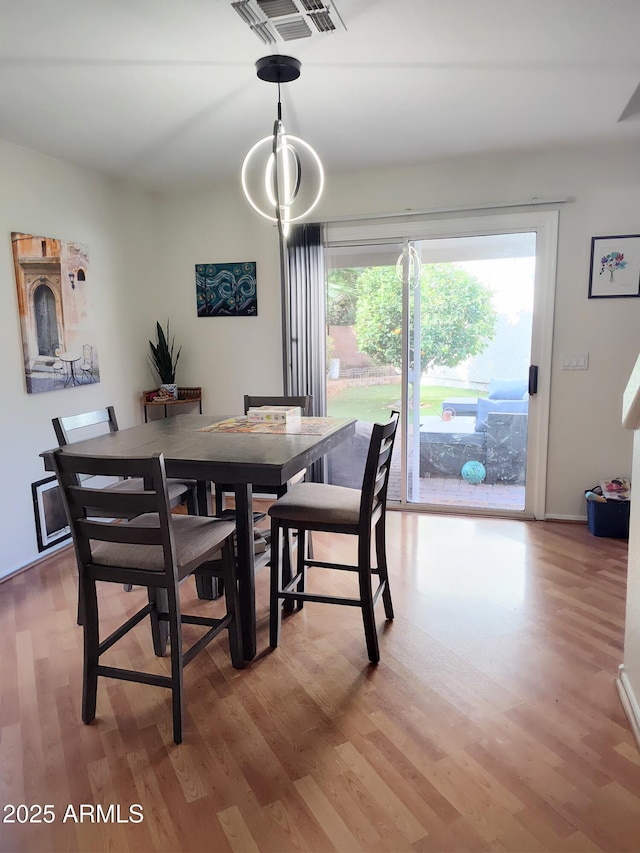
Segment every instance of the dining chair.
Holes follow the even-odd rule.
[[[300,407],[303,416],[311,416],[312,395],[292,396],[266,396],[244,395],[244,414],[248,414],[249,408],[263,406],[295,406]],[[253,489],[254,494],[263,494],[280,496],[285,493],[288,487],[304,478],[306,471],[304,470],[295,475],[287,484],[278,487],[254,484]],[[233,485],[227,484],[215,484],[215,515],[220,516],[225,508],[225,493],[233,492]]]
[[[109,432],[114,433],[119,430],[114,407],[109,406],[104,409],[72,416],[52,418],[52,422],[59,446],[63,447],[72,443],[69,434],[77,430],[96,427],[102,430],[105,424],[108,428]],[[168,492],[170,505],[172,509],[185,504],[187,513],[193,515],[198,515],[197,486],[196,481],[176,479],[168,479]],[[110,487],[116,490],[125,491],[135,491],[140,489],[141,484],[134,478],[126,478],[120,480]],[[203,597],[214,598],[217,593],[217,585],[215,591],[207,589],[203,578],[197,578],[196,582],[203,593]],[[81,626],[83,618],[82,603],[79,598],[77,622]],[[132,587],[128,584],[124,584],[126,591],[130,591]]]
[[[84,661],[83,665],[82,720],[88,725],[96,716],[98,677],[119,679],[170,688],[172,697],[174,743],[182,742],[184,693],[183,668],[222,631],[227,630],[232,665],[238,669],[244,666],[241,644],[237,584],[233,546],[234,522],[200,516],[171,514],[163,454],[140,458],[79,456],[59,448],[49,454],[59,483],[74,543],[79,575],[79,591],[83,607]],[[148,615],[150,620],[155,654],[163,654],[167,632],[160,629],[167,624],[171,658],[170,675],[162,675],[100,663],[101,656]],[[148,602],[100,642],[100,624],[96,581],[147,587]],[[227,610],[221,617],[194,616],[181,613],[179,583],[192,573],[208,578],[223,577]],[[127,477],[138,486],[127,492],[110,485],[101,489],[92,488],[82,476]],[[184,652],[182,646],[182,624],[201,626],[207,631]],[[213,560],[221,551],[222,559]],[[115,522],[107,519],[129,519]]]
[[[109,406],[99,410],[70,416],[53,418],[52,422],[59,446],[63,447],[72,443],[70,436],[75,430],[82,430],[96,427],[100,430],[104,431],[103,427],[107,427],[109,432],[114,433],[119,429],[114,407]],[[188,514],[198,514],[197,489],[196,480],[168,479],[168,486],[170,506],[174,508],[185,503]],[[115,488],[125,491],[136,490],[140,485],[129,477],[120,481]]]
[[[378,598],[382,595],[386,619],[393,619],[393,609],[387,569],[385,523],[388,480],[399,415],[394,411],[391,419],[383,424],[374,424],[361,489],[318,483],[305,482],[295,485],[270,507],[271,529],[270,644],[272,648],[277,647],[280,639],[282,612],[281,602],[302,609],[305,600],[361,608],[369,660],[376,664],[380,657],[374,610]],[[358,538],[357,565],[313,560],[305,553],[305,537],[309,530],[352,535]],[[357,573],[359,582],[359,596],[351,598],[307,592],[307,570],[310,566]],[[286,550],[281,554],[281,534],[285,533],[285,543],[291,530],[298,531],[297,563],[295,576]],[[376,565],[372,565],[372,543],[375,547]],[[374,592],[372,587],[375,576],[379,580]]]

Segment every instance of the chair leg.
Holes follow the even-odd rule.
[[[385,521],[383,516],[378,522],[375,529],[375,536],[376,558],[380,578],[385,584],[382,595],[386,619],[391,620],[394,618],[394,614],[388,575],[388,571],[386,553],[386,540]]]
[[[281,560],[282,569],[281,570],[281,590],[290,582],[293,576],[293,568],[292,563],[294,548],[293,542],[294,538],[294,532],[289,528],[285,526],[282,530],[283,534],[283,542]],[[292,600],[283,602],[283,608],[285,612],[293,612],[296,603]]]
[[[270,648],[276,648],[279,643],[281,629],[282,613],[281,601],[279,595],[283,585],[282,570],[283,571],[280,539],[281,527],[278,521],[272,517],[271,528],[270,595]],[[285,536],[289,536],[288,529],[283,530]]]
[[[223,583],[222,579],[214,578],[205,574],[196,574],[195,581],[198,598],[202,600],[215,600],[221,596],[223,592]],[[211,483],[208,481],[196,481],[195,496],[196,503],[195,514],[202,516],[209,516],[212,500]],[[188,511],[191,515],[192,510],[188,504]],[[216,502],[218,499],[218,492],[216,489]]]
[[[147,587],[148,599],[152,606],[150,617],[151,629],[154,652],[157,656],[164,656],[166,652],[166,648],[170,633],[170,630],[167,622],[159,619],[158,615],[159,611],[167,612],[167,597],[166,590],[151,587]]]
[[[360,599],[368,654],[371,663],[379,663],[379,650],[373,603],[373,596],[371,584],[371,543],[369,537],[360,535],[358,546],[358,555]]]
[[[84,723],[89,723],[95,718],[97,694],[97,678],[99,635],[98,610],[95,580],[84,579],[82,586],[83,590],[82,606],[83,614],[83,628],[84,650],[82,703],[82,718]]]
[[[300,580],[298,581],[297,590],[304,593],[306,588],[306,580],[307,570],[306,563],[307,555],[310,544],[309,538],[312,535],[303,529],[299,529],[297,540],[297,572],[300,576]],[[296,609],[301,610],[305,604],[303,599],[296,600]]]
[[[233,535],[225,543],[222,553],[222,563],[224,571],[224,581],[223,585],[227,612],[234,615],[228,629],[230,653],[232,664],[236,669],[244,669],[245,663],[242,646],[239,599],[235,565],[235,557],[233,543]]]
[[[79,575],[78,580],[78,593],[77,616],[77,625],[82,626],[84,623],[84,609],[85,605],[84,600],[84,583],[82,575]]]
[[[173,588],[168,590],[169,633],[171,653],[171,665],[173,724],[174,743],[178,744],[182,742],[183,716],[183,666],[181,620],[179,594],[177,589]]]

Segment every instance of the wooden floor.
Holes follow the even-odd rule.
[[[7,851],[315,851],[640,851],[640,757],[614,687],[623,641],[626,542],[592,537],[583,525],[389,513],[390,567],[396,619],[385,626],[380,606],[381,664],[368,666],[359,610],[310,604],[284,621],[282,646],[268,653],[268,569],[257,577],[259,656],[244,672],[231,669],[225,639],[213,644],[187,668],[185,743],[172,745],[169,693],[159,688],[101,680],[96,721],[89,727],[80,721],[82,632],[75,624],[76,588],[72,552],[66,551],[0,585],[0,791],[2,804],[52,805],[53,823],[0,824],[0,849]],[[161,669],[167,662],[153,658],[147,625],[140,625],[110,660]],[[100,594],[107,623],[134,609],[143,592],[126,593],[114,584]],[[79,821],[80,804],[101,805],[109,822]],[[315,537],[316,553],[339,553],[338,539]],[[190,582],[183,588],[184,600],[200,607]],[[134,804],[142,805],[143,821],[125,822],[138,816]]]

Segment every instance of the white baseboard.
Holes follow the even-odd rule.
[[[583,523],[587,524],[587,516],[581,516],[558,514],[554,514],[546,513],[543,520],[554,521],[574,522]]]
[[[619,673],[616,679],[616,684],[622,704],[628,719],[639,749],[640,749],[640,703],[635,695],[625,670],[624,664],[619,665]]]

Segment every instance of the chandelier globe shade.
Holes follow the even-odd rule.
[[[256,61],[256,67],[259,78],[278,83],[278,111],[272,134],[261,139],[252,146],[242,163],[241,180],[244,194],[252,208],[263,217],[278,224],[283,236],[287,236],[290,224],[306,218],[317,204],[324,188],[324,172],[320,158],[311,145],[299,137],[287,133],[283,124],[280,97],[280,83],[295,79],[299,74],[300,63],[292,57],[272,56]]]

